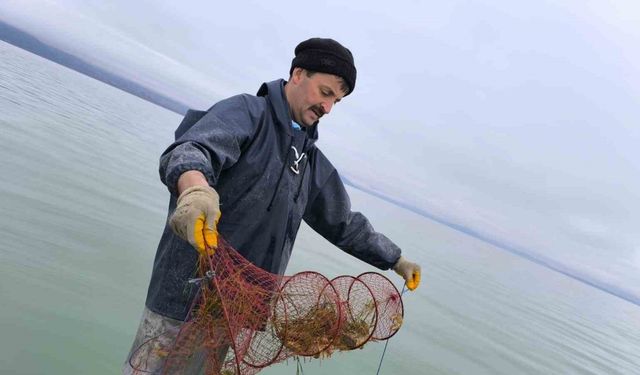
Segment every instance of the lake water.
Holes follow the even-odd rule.
[[[143,305],[154,253],[165,219],[168,194],[157,175],[157,158],[172,139],[172,132],[182,118],[173,113],[0,41],[0,279],[0,374],[117,374],[133,339]],[[417,291],[405,294],[405,322],[398,334],[391,339],[380,374],[640,374],[640,307],[513,255],[488,244],[352,188],[353,209],[365,212],[376,228],[389,236],[403,248],[406,256],[423,264],[423,283]],[[372,267],[345,255],[303,225],[287,274],[313,269],[331,277],[341,274],[358,274]],[[305,363],[304,374],[375,374],[384,344],[375,343],[353,352],[335,354],[331,359]],[[296,374],[294,362],[265,369],[262,374]],[[392,273],[387,274],[400,286],[400,279]]]

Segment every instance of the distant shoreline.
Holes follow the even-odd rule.
[[[179,101],[168,97],[154,90],[148,88],[133,81],[117,75],[77,57],[45,43],[32,35],[9,24],[0,20],[0,40],[8,43],[49,60],[126,92],[183,116],[189,108],[187,105]]]
[[[636,295],[600,280],[590,278],[579,273],[563,265],[523,249],[519,249],[515,247],[501,242],[477,231],[449,221],[431,214],[424,210],[378,192],[374,190],[353,182],[341,174],[341,177],[344,184],[414,213],[489,244],[509,253],[525,259],[587,285],[636,305],[640,306],[640,299]]]

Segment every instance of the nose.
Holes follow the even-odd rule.
[[[333,106],[333,102],[329,101],[326,101],[321,104],[323,111],[324,114],[329,114]]]

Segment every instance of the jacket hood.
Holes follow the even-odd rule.
[[[267,98],[267,104],[270,108],[282,129],[289,135],[293,135],[292,126],[291,127],[292,120],[289,105],[286,98],[284,87],[287,82],[283,79],[280,79],[263,83],[259,89],[256,95]],[[318,123],[317,123],[310,127],[303,127],[309,140],[309,145],[312,145],[318,138]]]

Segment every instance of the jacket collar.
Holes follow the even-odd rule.
[[[257,92],[257,96],[267,97],[267,104],[274,115],[281,129],[283,129],[288,135],[294,135],[291,124],[292,120],[290,114],[289,104],[286,99],[284,88],[286,82],[283,78],[269,82],[263,83]],[[312,144],[314,142],[318,139],[317,123],[313,126],[308,128],[303,128]]]

